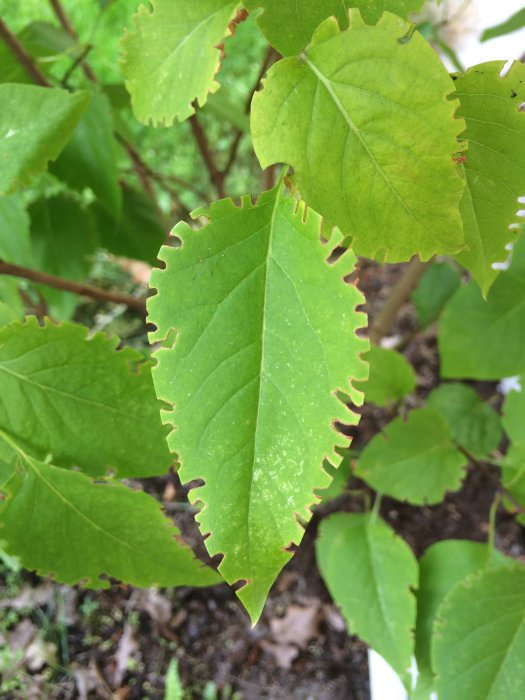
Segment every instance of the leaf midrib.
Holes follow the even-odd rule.
[[[257,446],[259,433],[259,418],[261,413],[262,395],[262,386],[264,374],[266,340],[267,334],[266,330],[267,320],[266,316],[267,310],[267,301],[269,293],[268,286],[269,275],[268,273],[272,252],[273,235],[277,213],[281,195],[279,185],[278,187],[269,224],[268,245],[267,254],[265,260],[265,273],[263,297],[263,304],[260,365],[258,388],[257,410],[256,414],[253,449],[253,453],[251,463],[248,506],[247,517],[247,544],[248,566],[252,583],[254,579],[251,552],[251,541],[252,533],[251,520],[254,476],[256,456],[258,452]],[[257,604],[254,587],[252,584],[252,604],[255,608]]]

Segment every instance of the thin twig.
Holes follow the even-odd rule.
[[[93,48],[93,44],[87,44],[71,65],[67,70],[60,82],[62,86],[67,87],[68,81],[70,77],[75,70],[79,64],[83,63],[87,57],[89,53]]]
[[[203,128],[196,114],[190,117],[190,124],[198,147],[210,176],[210,178],[215,187],[220,198],[226,197],[226,193],[224,185],[224,175],[219,170],[216,163],[215,156],[211,148]]]
[[[383,337],[388,334],[395,322],[399,311],[405,302],[409,299],[412,292],[431,263],[431,261],[425,262],[420,261],[418,257],[414,257],[406,267],[400,279],[392,289],[388,298],[370,326],[369,337],[373,343],[378,344]]]
[[[29,280],[36,283],[41,284],[89,298],[120,304],[124,304],[142,315],[146,314],[145,299],[103,289],[88,284],[80,283],[64,279],[36,270],[5,262],[0,260],[0,274],[7,275]]]
[[[279,59],[280,55],[273,47],[269,46],[264,56],[256,81],[247,98],[245,106],[245,113],[249,114],[253,98],[258,89],[265,74],[270,66]],[[240,143],[244,134],[243,130],[237,129],[231,145],[227,163],[221,173],[225,180],[231,169],[235,161]]]
[[[16,58],[21,66],[36,84],[45,87],[51,87],[51,84],[46,77],[35,64],[34,60],[27,52],[16,36],[11,32],[3,20],[0,17],[0,36]]]
[[[70,21],[68,16],[61,4],[60,0],[50,0],[50,3],[54,12],[63,28],[71,37],[78,41],[78,35]],[[84,57],[83,57],[80,62],[85,75],[91,82],[96,83],[97,79]]]

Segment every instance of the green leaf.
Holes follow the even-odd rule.
[[[362,478],[376,490],[399,500],[419,505],[440,503],[447,491],[454,491],[460,488],[466,460],[453,444],[451,431],[448,424],[440,414],[430,408],[411,410],[407,420],[398,418],[389,423],[383,432],[375,436],[364,449],[354,474]]]
[[[180,533],[162,513],[157,502],[147,494],[128,488],[117,482],[96,483],[81,473],[65,470],[24,455],[11,479],[2,489],[9,495],[0,508],[0,535],[5,544],[7,553],[18,557],[23,566],[42,575],[51,575],[58,580],[71,585],[83,582],[93,588],[107,588],[109,583],[104,576],[111,576],[121,581],[139,586],[204,586],[220,582],[214,570],[203,567],[190,550],[175,539]]]
[[[90,475],[104,475],[109,468],[116,470],[119,476],[143,477],[165,473],[171,461],[159,415],[159,405],[155,397],[149,367],[139,353],[128,348],[115,352],[119,340],[99,334],[87,339],[87,328],[72,324],[39,326],[33,317],[23,324],[15,323],[0,330],[0,428],[22,444],[25,450],[40,458],[52,453],[55,464],[68,466],[77,465]]]
[[[350,633],[358,635],[386,659],[406,683],[414,648],[413,630],[416,620],[416,600],[414,594],[418,581],[418,567],[414,556],[405,541],[400,538],[379,518],[363,514],[337,514],[321,522],[319,538],[316,545],[317,559],[321,574],[335,602],[340,606],[349,626]]]
[[[214,203],[209,210],[194,213],[207,216],[210,223],[198,232],[181,222],[173,231],[182,241],[182,248],[163,247],[159,256],[167,269],[153,271],[151,284],[159,293],[147,301],[151,320],[158,328],[151,336],[152,342],[164,341],[166,346],[155,353],[159,365],[153,369],[157,396],[175,407],[164,419],[177,427],[168,438],[170,447],[179,454],[182,482],[201,478],[205,485],[190,492],[191,500],[206,503],[198,518],[203,533],[212,533],[205,543],[211,553],[225,553],[220,569],[227,582],[247,581],[237,593],[254,621],[258,619],[271,584],[291,555],[285,548],[300,541],[304,532],[297,519],[310,520],[315,489],[327,488],[330,479],[322,467],[324,459],[340,461],[333,448],[346,442],[333,428],[333,422],[354,423],[359,419],[335,397],[338,390],[348,393],[355,404],[362,402],[362,395],[349,384],[349,378],[364,379],[367,367],[358,356],[369,344],[354,333],[366,318],[354,308],[363,301],[360,293],[341,278],[352,268],[356,258],[349,251],[331,266],[325,261],[333,248],[320,244],[320,216],[283,192],[280,186],[261,195],[256,205],[246,196],[237,208],[229,199]]]
[[[164,700],[184,700],[184,691],[181,682],[178,670],[178,661],[174,657],[169,664],[165,682],[165,691]]]
[[[230,97],[224,88],[219,91],[210,95],[206,104],[205,110],[210,113],[221,122],[228,123],[232,125],[241,132],[246,134],[250,134],[250,123],[248,115],[246,113],[244,105],[240,105]]]
[[[504,262],[508,256],[506,245],[517,236],[517,232],[509,227],[519,227],[518,208],[518,197],[525,194],[525,113],[519,111],[519,106],[525,99],[525,65],[515,61],[504,79],[499,77],[505,62],[496,61],[473,66],[465,74],[456,76],[455,84],[461,105],[457,115],[464,117],[467,128],[461,139],[468,141],[468,150],[463,167],[466,181],[466,186],[461,204],[466,243],[469,249],[456,255],[457,260],[468,269],[486,294],[499,273],[492,265],[498,262]]]
[[[503,407],[502,423],[510,442],[501,470],[503,486],[518,502],[525,505],[525,397],[522,391],[513,391],[507,395]],[[520,384],[523,385],[523,377],[520,377]]]
[[[47,73],[54,64],[68,52],[74,60],[74,55],[77,42],[66,31],[47,22],[36,21],[30,23],[17,34],[17,39],[24,49],[35,59],[41,71]],[[31,83],[31,78],[3,40],[0,44],[0,83]]]
[[[477,285],[472,283],[460,288],[445,307],[441,317],[438,339],[441,362],[441,373],[444,378],[467,378],[487,380],[495,380],[519,374],[525,367],[525,356],[523,352],[523,339],[525,335],[525,236],[514,245],[511,267],[499,275],[485,301]]]
[[[6,325],[10,323],[15,320],[19,320],[21,318],[21,314],[17,313],[16,309],[14,309],[4,301],[0,299],[0,326]],[[2,295],[2,291],[0,287],[0,298]]]
[[[6,276],[0,276],[0,326],[5,325],[14,320],[19,320],[23,318],[25,312],[25,308],[20,295],[18,282],[17,278]]]
[[[387,406],[400,400],[413,391],[416,385],[416,377],[413,369],[404,356],[393,350],[385,349],[374,345],[364,357],[369,364],[369,379],[364,383],[357,382],[356,387],[364,392],[366,401],[382,406]]]
[[[288,56],[298,53],[308,44],[315,30],[321,22],[331,16],[335,16],[344,28],[347,22],[347,8],[359,8],[364,19],[369,24],[375,24],[385,10],[406,18],[408,13],[419,11],[424,0],[305,0],[299,5],[295,3],[287,3],[280,0],[244,0],[245,7],[251,11],[262,7],[263,11],[256,20],[270,43],[282,54]]]
[[[505,21],[499,24],[486,29],[482,34],[480,40],[482,42],[498,37],[503,36],[518,30],[525,26],[525,7],[518,11]]]
[[[97,226],[101,244],[111,252],[115,254],[145,261],[151,264],[156,262],[159,248],[166,241],[167,232],[152,199],[145,193],[125,185],[122,188],[122,215],[118,224],[114,219],[104,208],[97,204],[93,207],[97,222]]]
[[[80,205],[76,200],[65,194],[60,194],[51,198],[38,200],[29,207],[34,266],[41,271],[66,279],[77,281],[85,280],[90,268],[88,257],[95,251],[97,243],[94,225],[90,212]],[[45,286],[39,288],[49,305],[52,317],[63,320],[69,319],[81,299],[78,295],[72,294]]]
[[[427,405],[441,414],[449,425],[454,440],[476,458],[483,459],[496,449],[501,441],[502,437],[501,421],[497,413],[486,403],[482,400],[477,392],[464,384],[458,383],[442,384],[430,394]]]
[[[324,467],[332,479],[332,481],[326,489],[320,489],[318,492],[320,499],[319,505],[336,498],[344,493],[352,476],[352,463],[349,455],[345,455],[340,464],[335,468],[328,464],[325,464]]]
[[[500,553],[484,544],[469,541],[445,540],[430,546],[420,560],[419,587],[417,595],[416,657],[419,672],[432,672],[431,653],[432,629],[438,608],[454,586],[470,575],[490,566],[502,565],[509,561]]]
[[[150,0],[151,9],[146,5],[141,5],[132,20],[133,29],[125,33],[121,43],[123,51],[122,70],[127,79],[126,86],[131,95],[133,111],[139,121],[156,126],[169,126],[176,117],[181,122],[195,113],[194,102],[202,107],[205,103],[209,92],[214,92],[221,86],[213,79],[220,65],[220,52],[217,47],[229,32],[228,26],[236,11],[238,0],[185,0],[176,4],[171,0]]]
[[[32,262],[32,257],[29,226],[29,218],[21,195],[16,194],[9,196],[0,196],[0,257],[3,261],[21,265],[30,266]]]
[[[412,295],[411,299],[417,311],[420,324],[424,327],[428,325],[437,319],[445,305],[460,285],[461,279],[459,273],[449,265],[445,263],[434,263],[425,272],[418,286]]]
[[[481,574],[470,577],[451,591],[438,610],[432,652],[437,674],[437,691],[439,700],[456,700],[463,697],[472,700],[508,700],[525,696],[525,667],[522,662],[525,652],[525,568],[521,565],[516,565],[485,571]]]
[[[57,88],[47,88],[29,85],[9,84],[1,84],[0,89],[0,103],[2,107],[0,114],[0,160],[2,167],[0,174],[0,194],[7,194],[28,185],[33,177],[45,170],[50,160],[55,160],[64,147],[89,103],[90,93],[79,91],[72,94]]]
[[[121,203],[121,195],[117,165],[116,143],[113,133],[113,122],[110,102],[106,96],[94,93],[88,108],[76,128],[69,142],[50,169],[53,174],[63,180],[71,187],[81,191],[86,187],[91,188],[98,200],[116,220],[120,217]]]
[[[340,32],[335,19],[327,19],[316,33],[312,43],[301,56],[282,60],[272,67],[261,91],[254,96],[251,120],[255,151],[263,168],[280,161],[294,166],[294,181],[307,202],[325,218],[327,225],[337,225],[346,236],[352,236],[355,254],[391,261],[408,261],[417,251],[424,260],[437,253],[454,253],[463,247],[464,239],[458,207],[464,186],[452,156],[458,149],[457,136],[464,128],[464,121],[453,117],[457,104],[447,98],[454,89],[451,79],[434,51],[416,31],[406,43],[399,39],[410,33],[411,25],[386,12],[375,27],[365,25],[358,11],[350,11],[350,29]]]

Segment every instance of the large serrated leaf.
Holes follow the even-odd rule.
[[[238,5],[238,0],[186,0],[176,3],[171,0],[151,0],[151,9],[142,4],[133,19],[133,29],[125,34],[122,40],[124,55],[121,67],[127,79],[126,86],[131,95],[133,111],[138,120],[155,126],[170,125],[176,117],[180,122],[195,113],[194,100],[203,107],[209,92],[217,91],[219,84],[213,79],[219,67],[220,52],[217,47],[228,32],[228,26]]]
[[[368,345],[354,333],[366,318],[354,308],[363,300],[359,291],[341,280],[356,260],[349,252],[331,266],[325,261],[330,251],[320,243],[320,217],[283,193],[280,186],[263,194],[255,205],[246,197],[239,208],[227,199],[216,203],[206,212],[196,212],[209,217],[209,224],[198,232],[181,222],[173,232],[182,239],[182,248],[163,248],[160,255],[167,269],[153,271],[151,284],[159,293],[148,301],[150,320],[158,326],[151,341],[166,341],[168,346],[157,351],[158,366],[153,370],[157,396],[175,407],[165,418],[177,428],[167,439],[180,458],[182,480],[204,479],[204,485],[189,494],[192,501],[202,500],[206,505],[198,517],[210,553],[225,553],[220,571],[229,583],[243,579],[248,583],[237,592],[254,621],[258,619],[271,584],[291,555],[284,549],[301,540],[303,531],[297,519],[309,520],[314,489],[327,487],[330,479],[321,466],[325,459],[339,460],[333,449],[345,441],[333,428],[333,420],[354,423],[358,420],[334,395],[338,389],[348,393],[357,405],[363,396],[349,385],[349,378],[366,378],[366,366],[358,356]]]
[[[525,653],[525,566],[514,564],[513,566],[501,567],[471,577],[452,589],[438,610],[434,631],[432,654],[437,675],[436,687],[439,700],[457,700],[462,697],[471,700],[506,700],[525,697],[525,667],[523,660]]]
[[[279,161],[294,166],[294,179],[306,202],[353,240],[354,251],[358,254],[390,261],[407,261],[417,252],[423,260],[437,253],[455,253],[465,245],[459,206],[464,186],[452,157],[458,150],[457,136],[464,128],[464,121],[453,116],[458,103],[446,98],[454,91],[452,81],[434,51],[416,31],[409,40],[411,25],[386,12],[376,26],[366,26],[358,11],[350,11],[350,29],[341,32],[334,18],[326,20],[316,33],[310,46],[298,57],[284,59],[272,67],[261,91],[254,96],[251,121],[255,150],[263,168]]]
[[[39,458],[52,453],[55,465],[76,465],[92,476],[104,474],[109,468],[116,470],[119,476],[150,476],[164,473],[171,461],[159,415],[159,405],[155,397],[149,366],[140,354],[128,348],[117,352],[118,339],[98,334],[88,340],[86,328],[72,324],[39,326],[31,316],[25,324],[15,323],[0,330],[0,428]]]
[[[466,378],[488,380],[495,380],[519,374],[525,369],[525,355],[523,351],[525,340],[525,237],[521,237],[514,247],[510,268],[499,275],[485,301],[477,284],[473,282],[460,288],[447,304],[441,316],[438,337],[442,376],[446,378]]]
[[[369,515],[353,514],[337,514],[321,522],[320,533],[316,548],[317,558],[321,573],[334,600],[342,609],[352,634],[357,634],[381,654],[406,682],[414,649],[413,629],[416,621],[416,602],[414,594],[418,580],[418,569],[416,560],[407,544],[400,538],[380,519]]]
[[[1,488],[8,495],[0,508],[0,537],[8,553],[15,555],[26,568],[36,570],[42,575],[52,575],[61,582],[75,584],[82,581],[91,587],[104,588],[110,584],[102,575],[115,577],[121,581],[140,586],[170,586],[183,585],[204,586],[220,582],[214,570],[202,567],[190,550],[175,539],[180,533],[161,512],[158,503],[144,492],[132,490],[117,482],[95,483],[83,474],[41,462],[23,453],[11,477]]]
[[[467,129],[463,137],[469,144],[464,167],[466,185],[461,207],[466,243],[469,249],[456,255],[457,259],[468,269],[486,294],[499,273],[492,267],[493,263],[506,261],[508,254],[505,246],[516,237],[516,232],[508,229],[513,225],[518,227],[518,197],[525,195],[525,113],[519,111],[519,106],[525,98],[525,66],[515,61],[504,78],[499,77],[505,62],[496,61],[473,66],[465,74],[456,76],[455,84],[461,105],[458,114],[465,119]]]
[[[2,107],[0,114],[0,194],[6,194],[28,185],[32,178],[45,170],[50,160],[54,160],[63,149],[89,103],[90,93],[79,91],[73,94],[61,89],[15,84],[1,84],[0,89],[0,103]]]
[[[257,20],[259,25],[270,43],[281,53],[288,56],[295,54],[302,50],[310,40],[314,31],[322,21],[333,15],[342,23],[346,23],[347,8],[359,8],[363,17],[367,23],[375,23],[385,10],[406,18],[408,13],[417,11],[422,7],[423,0],[304,0],[299,4],[295,2],[284,2],[280,0],[244,0],[244,6],[251,11],[260,8],[264,10]]]
[[[402,501],[420,505],[438,503],[443,499],[446,491],[453,491],[460,488],[467,459],[452,443],[452,435],[449,425],[437,411],[429,408],[411,410],[407,420],[397,418],[389,423],[383,432],[375,436],[368,444],[361,454],[355,473],[380,492]]]

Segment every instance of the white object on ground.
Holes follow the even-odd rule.
[[[378,654],[373,650],[369,648],[368,655],[371,697],[371,700],[408,700],[408,696],[404,687],[399,677],[387,662]]]

